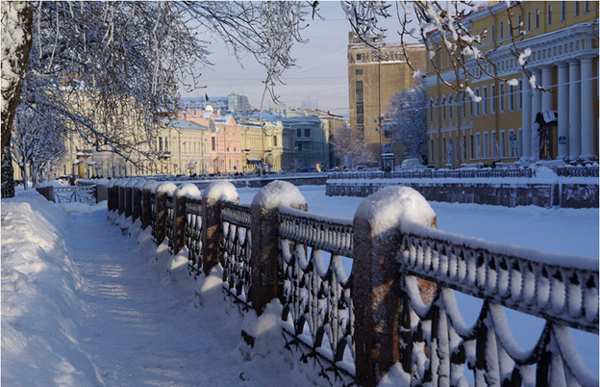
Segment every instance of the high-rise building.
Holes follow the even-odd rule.
[[[382,130],[384,117],[391,98],[395,94],[413,86],[415,80],[413,76],[414,70],[425,71],[426,49],[422,44],[412,44],[388,43],[378,37],[373,37],[369,46],[350,32],[348,48],[348,67],[350,126],[364,136],[365,141],[377,160],[384,151],[384,144],[389,144],[389,140]],[[398,152],[396,157],[400,158],[402,153]],[[410,61],[410,67],[407,62],[406,55]]]
[[[233,113],[240,112],[250,112],[252,109],[249,103],[247,96],[235,94],[236,93],[232,93],[227,96],[228,101],[228,105],[229,111]]]

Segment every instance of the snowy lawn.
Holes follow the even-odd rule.
[[[187,274],[185,256],[170,257],[164,244],[158,247],[153,246],[148,232],[137,232],[130,239],[106,219],[106,202],[92,207],[78,204],[56,205],[47,202],[32,190],[2,202],[2,383],[10,386],[53,385],[79,386],[206,385],[287,385],[292,386],[312,385],[296,365],[293,369],[282,350],[276,319],[278,304],[271,305],[270,313],[258,320],[251,314],[242,319],[234,307],[223,301],[218,273],[194,282]],[[439,203],[430,203],[438,215],[438,228],[442,230],[561,253],[576,254],[598,260],[598,210],[548,210],[536,207],[515,208]],[[310,212],[350,219],[362,198],[326,197],[324,187],[299,187],[308,202]],[[527,348],[538,336],[540,322],[512,311],[508,316],[509,323],[520,344]],[[576,338],[586,363],[598,375],[598,335],[578,333]],[[262,334],[264,338],[252,351],[240,342],[240,329]],[[466,300],[460,307],[468,323],[476,317],[478,300]],[[241,203],[250,203],[258,189],[239,189]]]

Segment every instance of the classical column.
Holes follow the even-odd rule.
[[[552,79],[552,74],[553,66],[547,65],[542,67],[542,86],[549,91],[542,92],[542,111],[553,110],[552,101],[552,95],[551,88],[553,84]]]
[[[580,67],[579,60],[575,59],[569,61],[569,143],[569,160],[575,160],[581,155],[581,133],[580,129],[581,115],[581,109],[580,102],[581,94],[580,71]]]
[[[595,158],[594,149],[594,103],[596,102],[593,90],[596,84],[593,80],[592,65],[592,57],[586,57],[581,59],[581,132],[580,136],[581,146],[581,159],[588,159]]]
[[[568,71],[569,71],[568,63],[564,62],[560,62],[558,65],[558,152],[557,159],[561,159],[563,160],[567,158],[569,153],[568,143],[569,105]]]
[[[535,123],[536,117],[539,112],[542,111],[542,91],[536,88],[532,88],[533,95],[532,99],[531,120],[532,124],[531,137],[531,160],[534,161],[539,160],[539,135],[538,130],[539,124]],[[536,85],[540,85],[541,75],[541,70],[537,68],[532,70],[532,75],[535,79]]]
[[[523,103],[522,108],[522,128],[523,132],[522,139],[523,142],[522,149],[521,161],[527,161],[531,158],[532,142],[532,93],[530,81],[528,76],[524,74],[522,77],[522,83],[523,87],[522,92],[522,99]]]

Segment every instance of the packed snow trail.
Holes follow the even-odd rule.
[[[135,240],[121,234],[121,230],[106,219],[106,211],[71,214],[72,226],[68,246],[73,254],[72,259],[79,268],[84,281],[81,297],[91,313],[80,327],[85,342],[84,347],[107,385],[116,386],[168,385],[173,386],[297,385],[308,384],[308,380],[292,372],[289,366],[278,361],[265,371],[264,365],[245,361],[238,347],[240,340],[240,317],[236,309],[226,313],[227,303],[220,303],[221,313],[213,307],[210,311],[195,306],[193,289],[185,277],[176,283],[166,275],[166,268],[142,250]]]

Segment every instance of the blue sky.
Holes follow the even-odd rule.
[[[310,24],[304,31],[303,36],[310,43],[294,46],[293,55],[297,60],[298,67],[285,72],[286,85],[278,85],[276,89],[282,103],[289,107],[308,107],[329,110],[335,114],[348,114],[347,49],[349,26],[339,2],[320,2],[320,13],[326,20],[306,20]],[[192,93],[181,92],[183,97],[203,96],[205,92],[210,96],[225,96],[233,92],[247,96],[252,106],[259,109],[263,90],[264,70],[249,56],[243,63],[243,68],[220,42],[215,41],[209,49],[214,53],[209,58],[216,66],[203,70],[199,83],[208,87]],[[273,105],[267,95],[264,107]]]

